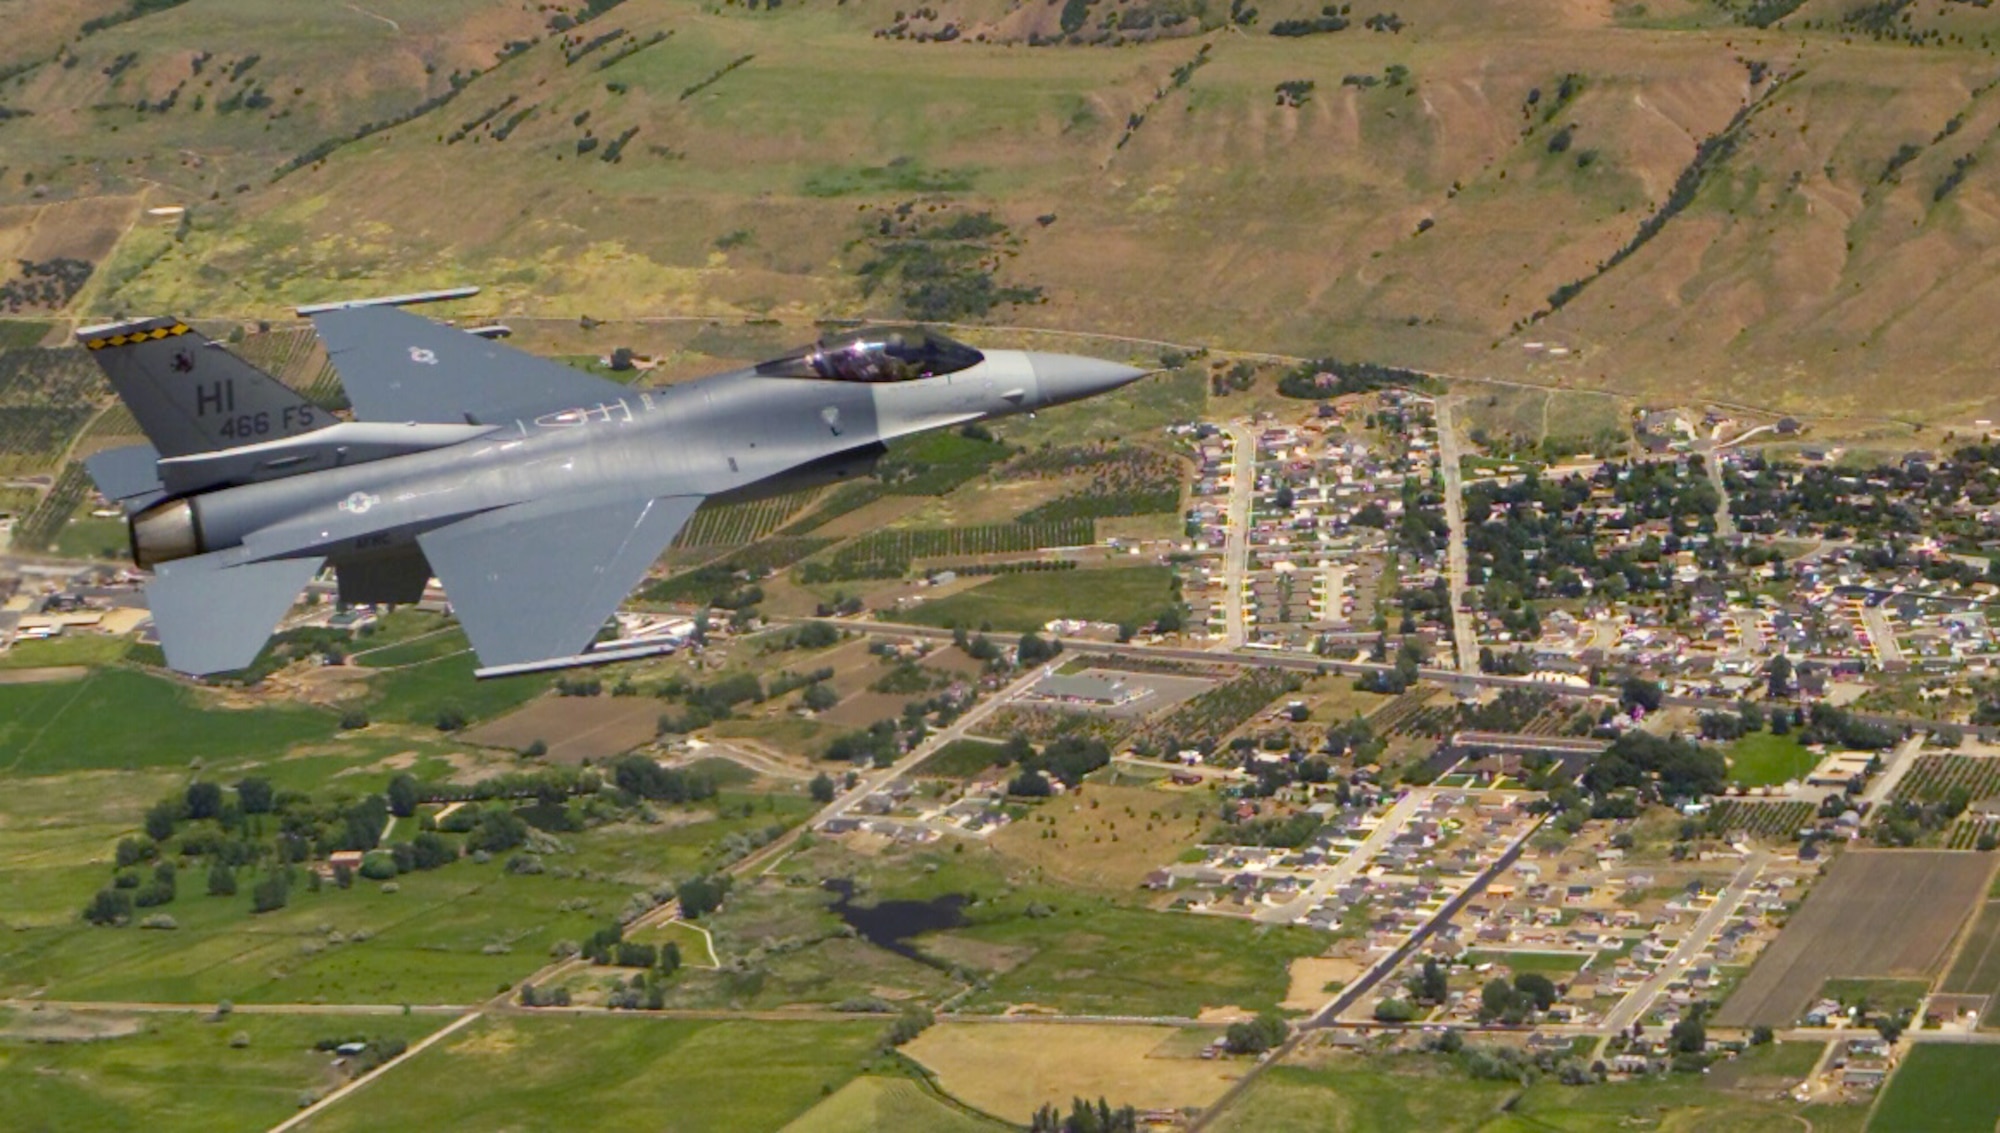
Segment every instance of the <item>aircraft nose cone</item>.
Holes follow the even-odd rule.
[[[1096,358],[1063,354],[1032,352],[1027,355],[1035,372],[1042,405],[1051,405],[1084,399],[1121,387],[1146,375],[1148,371]]]

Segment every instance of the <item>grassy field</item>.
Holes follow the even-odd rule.
[[[477,682],[472,675],[479,662],[469,651],[417,662],[398,669],[388,678],[377,682],[378,693],[367,708],[372,720],[433,726],[443,710],[456,711],[467,723],[494,718],[538,696],[549,687],[553,679],[546,675],[525,675]],[[436,638],[396,648],[423,650]]]
[[[795,822],[814,805],[802,795],[769,797],[727,792],[713,806],[659,809],[659,826],[615,825],[560,836],[566,850],[547,855],[548,871],[538,875],[508,873],[499,859],[483,864],[468,859],[396,878],[393,892],[366,880],[347,890],[294,883],[287,908],[259,915],[249,913],[253,874],[243,873],[235,897],[208,897],[200,867],[182,870],[178,899],[162,908],[179,926],[168,932],[81,924],[76,912],[108,878],[112,845],[135,826],[139,812],[174,783],[160,774],[27,779],[0,813],[0,882],[10,895],[0,942],[0,996],[31,993],[90,1000],[358,1003],[477,1002],[543,964],[557,940],[579,941],[622,911],[633,894],[716,868],[727,859],[732,838]],[[690,938],[683,944],[690,963],[710,964],[706,949]]]
[[[1019,959],[968,1001],[968,1009],[995,1009],[1007,1005],[1031,1004],[1072,1013],[1196,1016],[1204,1009],[1231,1006],[1253,1011],[1272,1009],[1288,994],[1290,960],[1322,952],[1327,942],[1322,934],[1296,927],[1263,928],[1235,919],[1131,909],[1072,897],[1055,901],[1056,915],[1040,919],[1007,909],[1012,899],[985,913],[975,913],[975,925],[939,934],[937,938],[969,940]]]
[[[974,778],[991,770],[1002,760],[1004,749],[1001,745],[978,740],[960,739],[945,745],[922,762],[914,772],[919,775],[958,779]]]
[[[1150,620],[1172,603],[1169,568],[1148,566],[1049,573],[1029,573],[999,576],[971,589],[897,615],[900,619],[918,624],[1016,631],[1039,630],[1053,619],[1074,618],[1114,623],[1142,623]]]
[[[1794,736],[1777,736],[1767,732],[1755,732],[1733,741],[1726,749],[1731,782],[1747,787],[1769,786],[1802,779],[1818,762],[1819,757],[1804,748]]]
[[[862,1072],[872,1059],[885,1025],[877,1019],[844,1023],[669,1020],[629,1017],[532,1017],[483,1020],[422,1053],[416,1062],[330,1110],[313,1124],[315,1133],[386,1128],[505,1128],[524,1131],[573,1129],[583,1113],[592,1129],[742,1133],[781,1129]]]
[[[324,711],[302,708],[215,709],[202,707],[195,691],[143,673],[112,669],[94,672],[82,681],[0,686],[0,771],[22,776],[81,770],[185,765],[197,759],[210,766],[276,756],[295,743],[327,737],[334,731],[332,717]]]
[[[214,1021],[193,1014],[126,1017],[135,1033],[89,1042],[29,1042],[18,1036],[39,1034],[56,1023],[27,1024],[51,1013],[0,1013],[0,1111],[8,1128],[29,1133],[60,1130],[145,1128],[163,1133],[265,1129],[296,1112],[302,1095],[323,1093],[341,1081],[330,1054],[311,1049],[321,1038],[398,1038],[411,1041],[443,1024],[439,1017],[390,1015],[236,1016]]]
[[[1096,890],[1132,894],[1147,874],[1176,859],[1183,850],[1197,842],[1214,817],[1214,796],[1207,792],[1170,791],[1110,785],[1089,787],[1081,797],[1051,798],[992,836],[994,846],[1014,860],[1034,864],[1050,878]]]
[[[1903,1059],[1874,1110],[1867,1127],[1873,1133],[1932,1133],[1993,1128],[2000,1120],[2000,1052],[1988,1047],[1945,1044],[1919,1044]]]
[[[923,1084],[909,1078],[866,1075],[856,1078],[784,1128],[784,1133],[1005,1133],[1013,1127],[1006,1123],[970,1113],[931,1093]]]
[[[940,1086],[955,1098],[1007,1120],[1024,1122],[1046,1102],[1066,1108],[1072,1098],[1108,1098],[1143,1109],[1201,1107],[1211,1104],[1241,1072],[1241,1065],[1199,1059],[1190,1052],[1162,1058],[1159,1051],[1179,1034],[1174,1027],[1121,1025],[944,1023],[930,1028],[902,1050],[937,1075]]]
[[[1766,1091],[1735,1093],[1690,1076],[1579,1088],[1562,1086],[1547,1077],[1524,1089],[1517,1083],[1472,1080],[1453,1060],[1420,1056],[1334,1056],[1318,1067],[1282,1066],[1271,1068],[1214,1126],[1228,1133],[1306,1133],[1335,1128],[1347,1133],[1380,1133],[1416,1129],[1455,1133],[1547,1133],[1605,1133],[1640,1128],[1670,1133],[1751,1133],[1809,1123],[1814,1130],[1859,1133],[1868,1112],[1864,1106],[1801,1106],[1771,1098]]]
[[[1517,974],[1532,972],[1549,975],[1558,978],[1579,971],[1590,956],[1580,953],[1518,951],[1486,951],[1476,950],[1467,954],[1465,962],[1474,966],[1486,963],[1497,963]]]

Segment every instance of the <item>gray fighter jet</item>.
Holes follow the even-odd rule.
[[[456,291],[305,309],[339,372],[355,418],[342,420],[174,318],[148,318],[78,331],[151,443],[98,453],[85,463],[100,490],[127,510],[134,562],[155,572],[146,594],[169,665],[200,676],[248,666],[304,586],[331,562],[345,603],[413,603],[433,576],[444,586],[487,676],[622,660],[661,651],[657,643],[595,643],[608,618],[702,505],[783,493],[867,474],[893,438],[1075,401],[1131,383],[1145,372],[1087,356],[976,349],[924,328],[873,328],[843,333],[761,365],[662,388],[631,388],[501,344],[481,332],[462,331],[400,310],[400,304],[463,294]]]

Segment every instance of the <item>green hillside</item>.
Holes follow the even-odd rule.
[[[17,307],[89,315],[163,308],[232,318],[277,316],[289,302],[467,280],[486,284],[489,309],[554,316],[716,315],[730,321],[898,314],[1097,331],[1227,348],[1345,356],[1636,394],[1684,393],[1790,411],[1918,416],[1949,424],[2000,414],[2000,394],[1977,367],[2000,344],[1991,306],[1997,165],[1984,154],[2000,120],[2000,11],[1941,0],[1854,5],[1834,0],[1414,0],[1325,8],[1296,0],[1077,0],[1019,7],[994,0],[788,0],[704,5],[672,0],[557,6],[495,0],[401,0],[311,9],[241,0],[80,4],[13,0],[21,33],[0,51],[0,263],[75,257],[96,265],[87,282]],[[185,220],[144,214],[167,203],[190,206]],[[78,35],[105,11],[134,17]]]

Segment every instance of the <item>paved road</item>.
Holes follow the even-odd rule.
[[[1904,664],[1904,658],[1887,612],[1881,605],[1863,607],[1861,614],[1878,662],[1884,668],[1901,668]]]
[[[1925,735],[1917,732],[1897,746],[1884,758],[1884,768],[1870,780],[1860,797],[1872,805],[1893,797],[1896,787],[1913,766],[1924,744]]]
[[[1752,854],[1710,906],[1699,918],[1677,948],[1645,979],[1608,1012],[1600,1029],[1613,1034],[1629,1028],[1634,1022],[1643,1019],[1666,984],[1684,975],[1741,904],[1758,875],[1771,859],[1771,853],[1761,850]]]
[[[1335,865],[1318,876],[1314,883],[1299,896],[1282,905],[1261,908],[1253,915],[1256,920],[1266,923],[1290,923],[1303,916],[1324,899],[1352,880],[1402,830],[1405,825],[1435,793],[1432,788],[1414,788],[1394,803],[1381,820],[1356,849]]]
[[[1248,636],[1244,591],[1249,559],[1249,536],[1256,478],[1257,432],[1249,422],[1237,421],[1227,426],[1233,442],[1232,476],[1223,571],[1225,622],[1224,639],[1216,648],[1230,650],[1242,647]]]
[[[1158,645],[1123,644],[1073,639],[1064,643],[1075,653],[1148,660],[1165,660],[1200,665],[1246,665],[1275,667],[1303,673],[1341,673],[1356,675],[1391,671],[1391,664],[1344,660],[1287,650],[1258,648],[1229,652]],[[1461,674],[1451,669],[1419,668],[1418,678],[1451,687],[1519,688],[1542,691],[1558,697],[1617,698],[1617,689],[1535,680],[1531,678],[1480,673]],[[948,640],[953,632],[932,627],[862,619],[782,617],[772,620],[782,622],[825,621],[843,628],[908,637]],[[1851,714],[1854,719],[1898,729],[1931,729],[1949,724],[1971,737],[2000,742],[2000,726],[1965,725],[1940,720],[1862,712]],[[1665,705],[1712,711],[1737,711],[1738,701],[1731,698],[1669,694],[1662,698]]]
[[[1478,672],[1478,646],[1473,615],[1464,608],[1469,566],[1467,556],[1462,487],[1462,468],[1457,436],[1452,417],[1458,398],[1454,396],[1441,396],[1435,402],[1438,434],[1440,467],[1444,490],[1444,507],[1449,533],[1447,571],[1453,636],[1457,670],[1466,673]]]
[[[1730,498],[1725,484],[1717,446],[1711,441],[1701,447],[1706,473],[1717,494],[1718,501],[1715,515],[1718,538],[1731,539],[1737,532],[1730,509]]]

